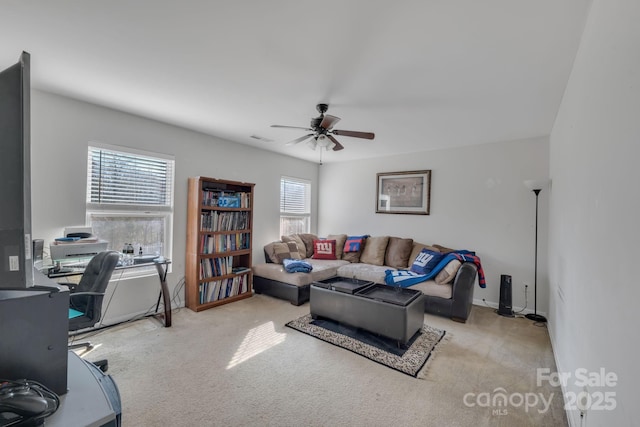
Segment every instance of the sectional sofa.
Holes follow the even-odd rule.
[[[344,234],[328,235],[323,240],[312,234],[297,234],[289,236],[282,236],[282,240],[264,245],[265,262],[253,265],[253,287],[255,292],[287,300],[296,305],[300,305],[309,300],[311,283],[338,276],[360,279],[384,284],[387,270],[409,269],[424,248],[437,253],[447,253],[455,250],[439,245],[429,245],[416,242],[412,239],[389,236],[348,236]],[[417,283],[409,288],[421,290],[425,296],[425,312],[445,316],[457,321],[466,322],[471,310],[478,266],[472,262],[462,262],[455,260],[448,263],[433,279]],[[288,272],[282,262],[290,259],[302,259],[312,267],[311,272]],[[361,238],[361,245],[348,245],[355,238]],[[330,242],[334,242],[332,251]]]

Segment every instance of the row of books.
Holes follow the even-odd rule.
[[[203,231],[222,231],[243,230],[249,228],[249,212],[227,211],[219,212],[221,211],[209,211],[201,213],[201,218],[200,229]]]
[[[217,253],[247,249],[250,247],[250,233],[235,233],[237,234],[217,235],[203,235],[201,238],[200,253],[207,254]]]
[[[219,280],[210,282],[203,282],[199,284],[199,296],[201,304],[219,300],[240,294],[248,292],[249,282],[249,274],[245,274],[223,280]]]
[[[216,190],[205,190],[202,191],[202,202],[204,206],[212,206],[236,208],[250,208],[250,193],[242,192],[235,192]]]
[[[233,256],[226,256],[228,257],[210,258],[201,259],[200,264],[200,277],[201,279],[227,275],[230,274],[242,274],[251,270],[247,267],[241,266],[233,267]]]

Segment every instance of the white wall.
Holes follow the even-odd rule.
[[[575,378],[577,368],[597,373],[602,368],[617,375],[619,380],[617,387],[590,387],[590,393],[615,392],[616,409],[612,411],[592,409],[588,411],[586,426],[636,425],[637,387],[640,377],[635,346],[631,344],[638,336],[635,312],[640,300],[640,289],[635,261],[640,235],[640,203],[636,168],[640,157],[640,30],[640,3],[635,0],[594,0],[571,76],[550,140],[550,169],[553,185],[551,193],[549,258],[550,292],[550,331],[559,371],[573,374],[565,390],[574,393],[582,390]],[[570,412],[571,425],[581,425],[578,410]]]
[[[498,307],[500,274],[512,275],[513,282],[513,307],[524,307],[524,283],[529,283],[529,308],[533,309],[535,210],[535,195],[522,184],[525,179],[548,178],[548,138],[537,138],[527,140],[496,143],[447,150],[427,151],[420,153],[352,162],[327,164],[320,167],[319,232],[323,235],[336,233],[382,235],[412,238],[420,242],[476,251],[482,262],[487,282],[487,289],[476,288],[473,295],[477,303],[482,303],[482,298]],[[376,173],[432,169],[430,215],[375,214]],[[546,239],[547,231],[548,192],[544,191],[540,195],[538,285],[538,312],[547,312]]]
[[[172,266],[168,281],[172,293],[184,275],[186,232],[186,199],[187,179],[191,176],[204,176],[256,183],[254,201],[253,260],[263,261],[262,247],[268,242],[279,238],[279,205],[280,175],[287,175],[311,180],[313,192],[317,193],[318,165],[289,157],[228,142],[206,135],[102,107],[35,90],[32,94],[31,118],[32,224],[34,238],[44,238],[46,250],[53,239],[61,236],[65,226],[85,224],[87,157],[87,144],[93,141],[174,155],[176,163]],[[157,275],[147,278],[121,281],[106,315],[105,323],[127,319],[133,313],[143,312],[155,304],[159,289]],[[184,301],[184,292],[178,292],[182,305]],[[108,292],[112,292],[116,285],[112,283]]]

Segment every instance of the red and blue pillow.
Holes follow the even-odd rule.
[[[348,236],[345,242],[343,253],[347,253],[352,252],[356,252],[361,251],[364,240],[368,237],[365,235],[363,236]]]

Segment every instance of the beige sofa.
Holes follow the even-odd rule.
[[[283,237],[282,241],[269,243],[264,249],[266,262],[253,265],[253,289],[257,293],[288,300],[295,305],[300,305],[309,300],[310,284],[336,276],[354,278],[384,284],[386,270],[409,269],[424,247],[442,254],[453,250],[439,245],[428,245],[416,242],[411,239],[388,236],[368,236],[358,251],[346,253],[342,250],[347,239],[347,234],[328,235],[325,240],[335,240],[335,259],[316,259],[313,243],[318,238],[310,233]],[[415,284],[409,288],[421,290],[425,296],[425,312],[442,315],[464,322],[470,313],[477,273],[477,266],[471,262],[462,262],[456,260],[450,262],[434,279]],[[282,264],[284,259],[302,259],[312,265],[312,272],[287,272]]]

